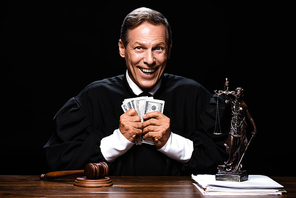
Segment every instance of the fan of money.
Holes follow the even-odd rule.
[[[143,116],[147,113],[153,111],[158,111],[163,114],[165,101],[156,99],[152,98],[154,97],[143,96],[142,97],[128,98],[123,101],[121,106],[124,112],[128,111],[130,109],[134,108],[137,112],[137,113],[141,118],[141,122],[143,122]],[[142,137],[140,137],[135,140],[135,144],[137,145],[141,145],[143,143],[147,144],[154,145],[154,142],[152,138],[148,138],[144,140]]]
[[[40,174],[40,179],[44,180],[45,179],[56,179],[67,176],[74,175],[86,175],[81,177],[77,177],[74,183],[75,186],[86,187],[98,187],[109,186],[113,185],[111,180],[109,177],[105,177],[107,176],[109,172],[109,168],[107,164],[108,163],[102,162],[98,163],[89,163],[85,166],[84,170],[77,170],[57,171],[51,172],[44,174]]]

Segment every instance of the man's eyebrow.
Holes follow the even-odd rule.
[[[159,42],[161,43],[157,43],[153,46],[157,46],[164,45],[165,47],[166,43],[162,42]]]
[[[136,41],[136,42],[132,44],[132,46],[139,45],[145,45],[147,44],[143,43]],[[158,42],[160,43],[153,44],[153,46],[157,46],[164,45],[165,47],[166,43],[162,42]]]
[[[145,44],[138,42],[136,42],[132,44],[134,45],[132,46],[137,45],[145,45]]]
[[[144,43],[137,42],[133,42],[135,43],[131,44],[131,47],[140,46],[138,45],[142,46],[146,46],[145,45]]]

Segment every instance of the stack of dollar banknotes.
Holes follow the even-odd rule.
[[[143,117],[146,113],[153,111],[158,111],[162,113],[163,114],[165,101],[161,100],[155,99],[152,97],[145,96],[141,97],[129,98],[123,101],[121,106],[124,112],[128,111],[130,109],[134,108],[137,112],[141,119],[141,122],[144,122]],[[136,138],[135,143],[136,145],[140,145],[143,143],[147,144],[154,145],[154,142],[152,138],[143,139],[143,136]]]

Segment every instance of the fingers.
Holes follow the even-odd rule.
[[[148,137],[156,138],[155,140],[162,138],[166,133],[170,133],[170,130],[171,129],[160,126],[150,126],[152,125],[148,126],[144,128],[143,129],[143,134],[146,134],[143,137],[143,139],[150,138]]]
[[[143,139],[152,138],[154,138],[155,141],[159,141],[157,140],[160,139],[162,137],[162,133],[161,132],[149,131],[151,132],[147,132],[143,137]]]
[[[148,120],[147,119],[144,123],[143,121],[143,128],[147,128],[146,127],[151,125],[155,126],[159,126],[161,123],[160,124],[159,120],[152,118]]]
[[[143,123],[143,128],[144,128],[150,125],[156,126],[160,126],[169,127],[170,125],[170,119],[163,114],[159,112],[155,111],[154,112],[150,112],[143,116],[144,119],[149,119],[144,122]]]
[[[153,112],[149,112],[143,116],[143,120],[144,119],[156,118],[156,119],[163,115],[163,114],[157,111],[151,111]]]
[[[124,119],[120,119],[119,126],[119,128],[122,133],[127,132],[137,134],[141,134],[142,132],[142,124],[139,120],[139,122],[131,121],[131,119],[126,119],[122,118]]]
[[[153,138],[154,142],[155,145],[157,149],[159,149],[163,147],[166,143],[169,138],[171,133],[170,132],[170,131],[165,133],[159,132],[150,132],[146,133],[143,137],[143,139],[152,138]]]
[[[123,119],[128,119],[129,121],[136,122],[140,122],[141,120],[140,115],[139,117],[136,111],[133,107],[132,109],[130,109],[123,114],[121,115],[120,120]]]
[[[142,123],[140,117],[137,113],[135,109],[131,109],[127,111],[120,117],[119,129],[120,131],[129,141],[134,142],[134,141],[137,136],[141,136],[144,134],[143,138],[145,139],[150,137],[154,139],[155,145],[157,148],[161,148],[166,142],[170,136],[171,131],[170,130],[170,119],[163,114],[157,111],[150,112],[143,116],[143,119],[149,119]]]
[[[143,134],[145,134],[149,132],[158,132],[161,130],[159,128],[161,127],[150,125],[144,128],[143,129]]]
[[[131,109],[129,110],[120,116],[119,125],[119,130],[129,141],[133,142],[137,135],[141,135],[142,133],[142,126],[141,119],[138,115],[135,109]]]
[[[129,109],[129,110],[124,113],[129,116],[133,116],[138,115],[136,110],[133,108],[131,109]]]
[[[150,119],[143,122],[143,135],[144,133],[143,139],[152,138],[154,139],[155,146],[158,148],[160,148],[165,145],[165,144],[170,136],[171,131],[170,130],[170,119],[160,112],[154,111],[155,112],[150,112],[143,116],[144,119]]]

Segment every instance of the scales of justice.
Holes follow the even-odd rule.
[[[218,99],[220,95],[224,95],[226,99],[225,102],[226,104],[230,104],[231,108],[231,120],[229,133],[228,140],[224,144],[229,155],[228,161],[225,161],[223,165],[218,165],[218,172],[215,177],[219,181],[235,181],[239,182],[248,180],[248,175],[246,171],[242,167],[242,161],[250,143],[257,132],[256,126],[254,121],[250,113],[246,104],[243,100],[244,95],[244,91],[241,87],[237,87],[234,92],[229,90],[229,82],[226,77],[223,90],[214,91],[218,97],[217,100],[216,117],[214,133],[212,134],[218,135],[222,135],[219,114],[219,104]],[[246,133],[246,128],[247,124],[246,117],[248,119],[254,128],[250,140],[248,141]]]

